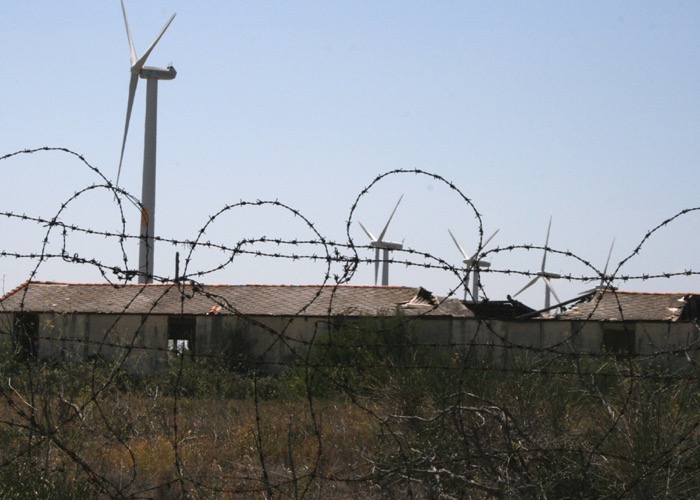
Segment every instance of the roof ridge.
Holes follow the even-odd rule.
[[[13,295],[23,288],[29,285],[32,281],[28,279],[28,280],[24,281],[8,292],[0,297],[0,301],[1,301]]]
[[[19,285],[5,296],[7,296],[30,284],[39,285],[74,286],[106,286],[118,288],[127,287],[141,287],[145,286],[152,287],[162,286],[187,285],[191,284],[203,287],[217,287],[221,288],[240,287],[290,288],[336,288],[391,289],[406,289],[417,290],[423,287],[417,286],[395,285],[386,286],[346,284],[264,284],[247,283],[245,284],[231,284],[219,283],[209,284],[186,281],[176,282],[163,282],[143,284],[144,283],[126,283],[82,282],[52,281],[33,280],[27,280]]]
[[[688,296],[686,295],[700,296],[700,292],[647,292],[643,291],[623,290],[605,290],[604,294],[605,293],[614,294],[642,295],[656,295],[660,296],[665,295],[671,296],[672,295],[681,295]]]

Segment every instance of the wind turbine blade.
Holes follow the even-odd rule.
[[[132,73],[131,76],[129,88],[129,92],[126,116],[123,140],[122,144],[116,185],[118,186],[119,182],[126,142],[134,99],[138,81],[138,74]]]
[[[611,256],[614,246],[615,242],[615,238],[614,238],[611,245],[608,256],[606,262],[603,272],[603,276],[605,276],[607,272]]]
[[[465,260],[469,260],[469,256],[457,241],[450,229],[448,229],[448,231],[453,241],[457,247],[460,251]]]
[[[372,241],[376,241],[376,239],[372,233],[366,228],[365,227],[362,223],[358,221],[358,222],[360,226],[366,234]]]
[[[484,241],[480,248],[479,247],[475,253],[474,258],[476,262],[477,267],[479,264],[480,257],[479,255],[488,244],[496,235],[499,231],[501,229],[497,229],[495,232]]]
[[[139,72],[143,67],[149,55],[165,32],[177,14],[173,14],[170,18],[157,36],[148,48],[141,57],[132,64],[132,72]]]
[[[550,291],[557,301],[558,305],[561,301],[557,295],[550,280],[549,279],[545,277],[543,279],[547,288]]]
[[[393,217],[403,197],[403,195],[401,195],[390,216],[384,228],[380,234],[379,237],[377,241],[383,241],[384,236]]]
[[[376,248],[375,253],[375,286],[377,285],[379,268],[380,250],[379,248]]]
[[[481,247],[481,249],[485,248],[490,241],[494,238],[499,231],[501,229],[497,229],[491,236],[484,241]]]
[[[522,288],[515,294],[512,296],[515,297],[537,282],[537,280],[541,278],[541,276],[536,276],[531,280]]]
[[[608,267],[612,252],[615,242],[615,238],[614,238],[611,245],[605,265],[603,271],[601,275],[601,279],[597,289],[602,290],[604,287]],[[597,290],[594,287],[593,291]]]
[[[548,244],[550,234],[552,218],[550,215],[550,217],[545,244],[545,247],[543,257],[541,269],[542,272],[545,272],[546,261]]]
[[[130,49],[130,57],[131,65],[133,66],[137,60],[137,58],[132,38],[130,32],[125,6],[123,0],[121,0],[121,5],[123,13],[128,40]]]

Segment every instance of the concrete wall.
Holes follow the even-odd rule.
[[[304,359],[314,339],[327,331],[326,319],[301,317],[291,319],[276,317],[264,317],[244,318],[226,315],[220,316],[202,316],[197,318],[196,339],[197,356],[204,358],[211,356],[220,357],[224,352],[247,356],[250,368],[267,368],[274,373],[290,363]]]
[[[149,373],[157,370],[164,364],[167,354],[167,316],[150,316],[146,318],[141,316],[97,315],[38,313],[38,343],[37,356],[40,360],[63,362],[75,362],[98,358],[110,362],[123,363],[124,368],[134,373]],[[0,316],[0,327],[3,333],[1,341],[13,346],[13,314],[3,312]]]
[[[480,322],[472,319],[462,320],[453,320],[451,334],[452,344],[474,361],[503,368],[516,363],[532,363],[543,359],[574,354],[599,354],[605,352],[604,332],[612,323],[534,319],[523,321],[510,321],[490,320]],[[686,354],[696,363],[700,362],[700,330],[693,323],[649,322],[634,322],[627,326],[635,331],[634,356],[649,363],[672,370],[690,367]]]
[[[410,321],[419,344],[461,352],[471,361],[503,367],[516,363],[531,363],[560,354],[583,353],[600,353],[605,350],[604,331],[612,323],[533,319],[522,321],[478,321],[474,319],[424,317]],[[41,359],[63,362],[78,361],[98,357],[111,362],[123,362],[126,370],[145,374],[164,368],[173,355],[168,352],[168,316],[52,314],[39,314],[39,339],[37,355]],[[249,367],[257,367],[275,373],[291,363],[304,360],[313,342],[328,331],[327,318],[299,317],[295,318],[265,317],[244,318],[226,315],[196,316],[195,353],[199,359],[233,352],[247,359]],[[700,331],[693,323],[639,322],[630,324],[635,330],[635,354],[656,364],[672,369],[689,367],[686,354],[699,363]],[[14,318],[12,313],[0,313],[0,343],[11,347]]]
[[[650,359],[656,364],[672,370],[689,367],[693,363],[700,362],[698,351],[700,347],[700,331],[697,326],[692,323],[636,323],[636,347],[637,354]]]

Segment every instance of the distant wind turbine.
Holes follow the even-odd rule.
[[[554,296],[559,303],[561,302],[554,289],[551,282],[551,279],[556,279],[561,278],[561,275],[547,272],[546,269],[546,259],[549,249],[548,244],[551,227],[552,218],[550,217],[545,244],[543,257],[540,272],[536,273],[535,277],[531,280],[512,297],[515,297],[541,279],[545,284],[545,309],[549,309],[551,300],[550,294]]]
[[[464,282],[465,286],[465,301],[467,297],[467,291],[469,287],[470,271],[473,271],[472,300],[475,302],[479,302],[478,295],[480,284],[480,270],[490,267],[490,262],[479,259],[479,255],[491,240],[495,237],[499,230],[497,230],[489,237],[482,244],[474,253],[473,257],[469,257],[469,256],[458,242],[449,228],[448,231],[452,239],[464,258],[463,262],[466,266],[466,274]]]
[[[392,212],[379,237],[375,237],[362,223],[358,221],[360,226],[370,239],[370,246],[375,248],[375,286],[377,283],[380,258],[380,250],[384,250],[382,260],[383,264],[382,273],[382,285],[386,287],[389,283],[389,250],[401,250],[404,246],[400,243],[385,241],[384,237],[391,221],[403,197],[403,194],[399,199]]]
[[[131,65],[130,70],[131,74],[125,124],[116,185],[119,182],[132,109],[139,77],[147,80],[146,110],[144,144],[144,152],[141,201],[142,205],[140,228],[139,273],[139,283],[151,283],[153,278],[155,209],[156,155],[157,115],[157,96],[158,80],[173,80],[177,73],[172,65],[162,68],[145,66],[146,60],[175,17],[174,13],[141,57],[137,57],[129,27],[124,1],[120,0],[129,44]]]

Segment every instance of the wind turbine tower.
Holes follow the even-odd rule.
[[[123,0],[121,4],[130,50],[131,65],[130,69],[131,75],[125,125],[117,179],[118,186],[132,109],[139,77],[147,80],[145,129],[144,136],[144,151],[142,185],[139,260],[139,283],[151,283],[153,279],[154,261],[154,241],[156,186],[157,103],[158,85],[158,80],[173,80],[177,73],[172,65],[164,68],[145,66],[146,60],[175,17],[174,13],[148,48],[141,57],[137,57],[130,31],[125,8]]]
[[[466,266],[466,274],[464,282],[465,286],[465,301],[467,297],[467,291],[469,287],[470,271],[473,272],[472,297],[473,302],[479,302],[478,296],[480,285],[480,270],[490,268],[490,262],[479,259],[479,255],[490,241],[495,237],[499,230],[497,230],[488,238],[484,242],[477,250],[471,258],[469,256],[458,242],[449,228],[448,231],[452,239],[464,258],[463,262]]]
[[[403,244],[384,240],[384,237],[391,221],[403,197],[403,194],[399,199],[392,212],[379,237],[375,237],[360,221],[359,224],[363,230],[371,240],[370,246],[375,248],[375,286],[377,283],[380,258],[380,251],[383,251],[382,259],[382,285],[386,287],[389,283],[389,252],[392,250],[402,250]]]

